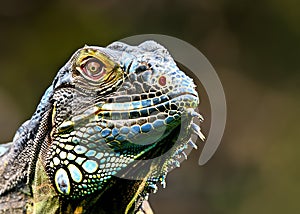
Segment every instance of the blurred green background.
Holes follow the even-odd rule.
[[[183,163],[181,168],[169,174],[166,188],[151,196],[150,200],[155,213],[205,213],[212,214],[295,213],[299,212],[300,178],[300,146],[299,141],[300,101],[300,62],[298,58],[300,54],[300,3],[296,0],[281,1],[277,0],[220,0],[200,1],[159,0],[145,1],[97,0],[78,1],[80,0],[48,1],[29,0],[25,1],[1,1],[0,17],[0,142],[10,141],[20,124],[31,116],[41,96],[59,69],[76,49],[81,47],[85,44],[105,46],[114,41],[137,34],[153,33],[170,35],[186,41],[198,48],[210,61],[216,70],[224,87],[228,108],[228,116],[226,130],[221,145],[212,159],[205,165],[200,167],[197,162],[203,146],[191,153],[188,160]],[[209,117],[206,113],[207,100],[203,99],[200,109],[209,122]],[[204,123],[204,130],[207,135],[208,125]]]

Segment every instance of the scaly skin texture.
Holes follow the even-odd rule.
[[[52,84],[45,93],[33,116],[19,128],[12,143],[0,146],[0,184],[0,213],[137,213],[153,213],[147,204],[148,194],[156,191],[158,182],[165,186],[165,178],[169,170],[179,165],[178,159],[183,156],[188,144],[196,146],[190,138],[193,132],[204,139],[199,127],[193,121],[193,117],[202,118],[194,109],[198,106],[199,100],[193,81],[180,70],[166,49],[152,40],[136,46],[131,46],[118,42],[113,43],[105,48],[89,46],[79,49],[59,71]]]

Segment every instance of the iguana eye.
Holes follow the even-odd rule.
[[[93,80],[98,80],[106,74],[106,68],[104,64],[99,60],[95,58],[89,58],[82,67],[82,70],[87,77],[92,79]]]

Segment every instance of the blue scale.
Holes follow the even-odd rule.
[[[82,165],[83,169],[88,173],[93,173],[98,169],[98,165],[96,161],[92,160],[86,160]]]
[[[120,133],[123,134],[128,134],[130,131],[131,130],[127,127],[123,127],[120,129]]]
[[[118,135],[116,138],[116,140],[119,140],[117,141],[122,142],[126,140],[126,136],[122,135]]]
[[[142,100],[142,105],[143,107],[147,107],[151,106],[151,100],[147,99],[149,100]]]
[[[169,124],[174,121],[174,118],[171,116],[170,116],[166,118],[165,121],[166,124]]]
[[[68,168],[71,176],[72,180],[78,183],[81,182],[83,177],[82,178],[82,174],[80,170],[73,164],[69,164]]]
[[[131,130],[132,132],[137,134],[141,132],[140,126],[138,125],[133,125],[132,127],[131,125]]]
[[[149,132],[152,128],[151,124],[147,123],[141,126],[142,133],[143,132]]]
[[[115,136],[119,134],[119,129],[117,128],[113,128],[112,131],[112,135]]]
[[[164,121],[160,119],[159,119],[155,121],[154,120],[153,126],[156,128],[164,126]]]
[[[132,102],[133,109],[137,109],[141,108],[141,104],[142,105],[140,101],[136,101]]]
[[[104,129],[103,131],[102,129],[101,135],[103,138],[107,137],[111,132],[111,130],[109,129]]]

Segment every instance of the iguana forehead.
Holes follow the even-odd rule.
[[[167,73],[171,71],[172,69],[171,68],[178,70],[178,69],[175,62],[172,57],[169,53],[166,48],[159,44],[153,41],[147,41],[137,46],[133,46],[120,42],[115,42],[108,46],[107,45],[107,49],[111,49],[110,50],[122,52],[122,56],[119,60],[125,64],[129,61],[127,60],[133,60],[132,68],[135,68],[137,64],[144,62],[148,63],[150,66],[161,67],[165,68],[164,70],[160,70],[161,73]],[[133,71],[133,69],[130,70]]]

